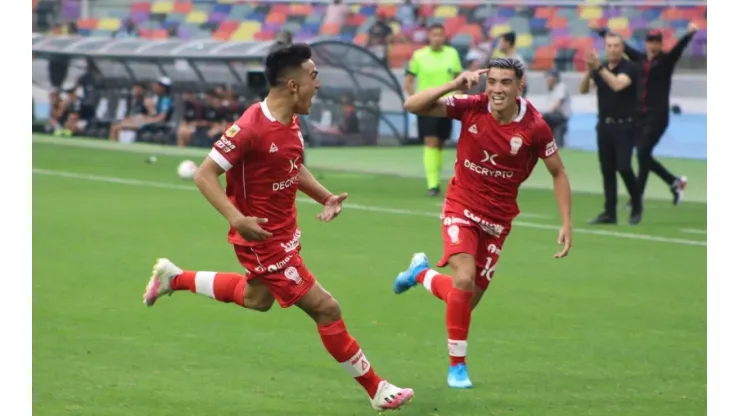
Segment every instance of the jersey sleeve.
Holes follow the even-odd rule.
[[[236,123],[232,123],[224,132],[218,140],[214,144],[208,156],[219,165],[225,171],[229,170],[247,155],[252,145],[252,136],[246,129],[241,127]]]
[[[450,118],[461,120],[466,112],[480,104],[481,100],[481,95],[470,95],[464,94],[462,95],[452,95],[442,98],[443,102],[446,108],[446,115]]]
[[[406,72],[406,74],[417,76],[419,71],[419,64],[416,53],[414,53],[411,58],[407,65]]]
[[[543,119],[539,119],[535,125],[532,134],[533,145],[539,158],[546,159],[552,156],[558,152],[558,148],[551,130],[547,123]]]

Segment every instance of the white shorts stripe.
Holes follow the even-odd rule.
[[[232,167],[231,163],[220,153],[214,148],[209,152],[208,156],[220,166],[225,171],[229,171]]]

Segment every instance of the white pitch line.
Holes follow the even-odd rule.
[[[194,191],[195,187],[191,185],[184,185],[124,178],[78,173],[37,168],[33,168],[33,174],[99,182],[166,189]],[[706,241],[693,240],[623,232],[600,229],[574,228],[573,231],[577,233],[646,241],[684,245],[701,246],[707,246]],[[364,211],[391,214],[417,216],[439,218],[440,213],[436,213],[377,206],[372,206],[349,203],[343,203],[344,208],[356,209]],[[519,221],[515,221],[516,226],[519,227],[548,230],[559,230],[560,226]],[[297,198],[298,203],[315,203],[315,201],[305,198]]]
[[[707,230],[695,229],[681,229],[680,231],[685,233],[692,234],[698,234],[705,235],[707,234]]]

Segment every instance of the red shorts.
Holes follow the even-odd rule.
[[[304,264],[300,254],[300,245],[294,250],[287,252],[279,245],[273,250],[263,248],[255,249],[245,246],[233,245],[239,262],[245,267],[247,280],[260,279],[268,288],[281,307],[286,308],[292,306],[306,294],[313,286],[316,280],[314,276]]]
[[[464,253],[472,255],[476,262],[476,286],[486,291],[494,275],[496,265],[506,237],[510,230],[510,224],[499,224],[479,216],[466,209],[447,202],[444,209],[442,219],[443,255],[436,266],[444,267],[448,264],[449,258],[454,255]]]

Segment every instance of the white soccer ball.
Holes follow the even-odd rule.
[[[180,178],[185,180],[189,180],[193,179],[198,168],[195,162],[191,160],[185,160],[180,163],[177,169],[177,173]]]

